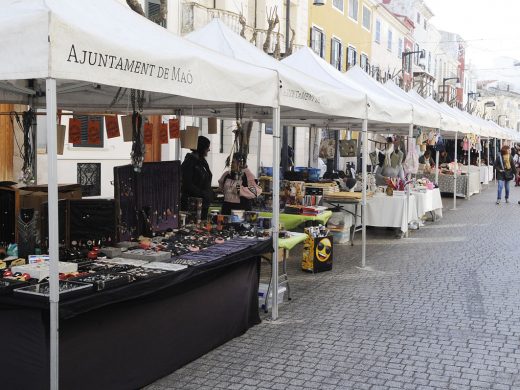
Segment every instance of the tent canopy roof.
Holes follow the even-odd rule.
[[[134,12],[117,0],[23,0],[5,0],[0,15],[0,45],[4,59],[10,60],[0,62],[0,80],[19,80],[53,78],[66,81],[93,83],[101,85],[138,89],[177,97],[172,103],[189,105],[203,102],[236,102],[273,107],[277,105],[279,80],[276,72],[215,53],[177,36]],[[97,102],[68,94],[72,104],[89,106]],[[110,101],[117,89],[112,89]],[[149,97],[148,103],[156,99]],[[11,96],[13,92],[3,97]]]
[[[292,68],[268,55],[249,42],[226,26],[220,19],[215,18],[210,23],[198,30],[187,35],[186,39],[227,56],[260,66],[278,71],[281,83],[280,105],[282,106],[282,117],[284,113],[283,107],[289,107],[306,111],[306,116],[315,117],[319,114],[324,114],[330,117],[341,117],[364,118],[366,101],[364,93],[354,90],[345,91],[338,88],[337,85],[318,80],[313,77]]]
[[[368,85],[356,83],[351,77],[347,77],[342,73],[317,55],[310,48],[304,47],[282,61],[290,66],[329,84],[335,85],[349,93],[353,91],[360,91],[367,95],[367,117],[369,121],[375,121],[384,124],[401,125],[411,123],[411,106],[402,102],[395,102],[380,94]]]

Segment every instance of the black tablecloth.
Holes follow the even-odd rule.
[[[260,322],[258,308],[259,255],[272,250],[272,241],[263,241],[254,246],[214,262],[160,278],[137,283],[60,303],[60,389],[136,389],[170,373],[227,341],[242,334],[250,327]],[[4,337],[2,367],[6,374],[2,379],[1,389],[47,389],[49,385],[49,313],[47,304],[5,297],[0,299],[0,332]]]

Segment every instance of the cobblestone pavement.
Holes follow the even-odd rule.
[[[452,198],[444,198],[444,218],[412,232],[409,239],[395,239],[389,230],[368,231],[367,269],[359,269],[360,246],[335,245],[334,270],[314,275],[301,272],[299,266],[300,252],[292,253],[289,271],[293,300],[280,307],[280,319],[275,322],[266,320],[246,333],[149,386],[146,390],[184,389],[418,389],[520,389],[520,259],[518,247],[520,207],[520,190],[514,189],[512,195],[514,203],[495,206],[495,185],[467,200],[458,200],[458,211],[451,211]]]

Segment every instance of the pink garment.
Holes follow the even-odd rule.
[[[262,189],[256,184],[254,174],[246,167],[243,172],[247,179],[248,186],[246,187],[242,185],[242,177],[235,179],[228,177],[230,171],[225,171],[219,180],[219,187],[222,191],[224,195],[224,201],[232,203],[240,203],[240,197],[244,197],[248,199],[253,199],[262,193]]]
[[[463,147],[462,147],[464,151],[468,151],[469,149],[469,141],[467,137],[465,137],[463,141]]]
[[[407,153],[406,158],[403,164],[403,167],[406,174],[415,174],[418,172],[419,164],[419,158],[416,147],[417,144],[414,138],[408,138],[407,147]]]

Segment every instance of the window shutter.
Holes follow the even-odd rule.
[[[104,117],[98,116],[76,115],[78,116],[73,116],[80,121],[81,125],[81,144],[73,145],[76,147],[84,147],[88,146],[97,147],[103,147],[104,137],[103,138],[104,130]],[[88,124],[89,120],[96,120],[100,122],[100,133],[101,145],[90,145],[88,142]]]
[[[321,45],[320,55],[323,59],[325,57],[326,47],[326,34],[323,32],[320,33],[322,34]]]

